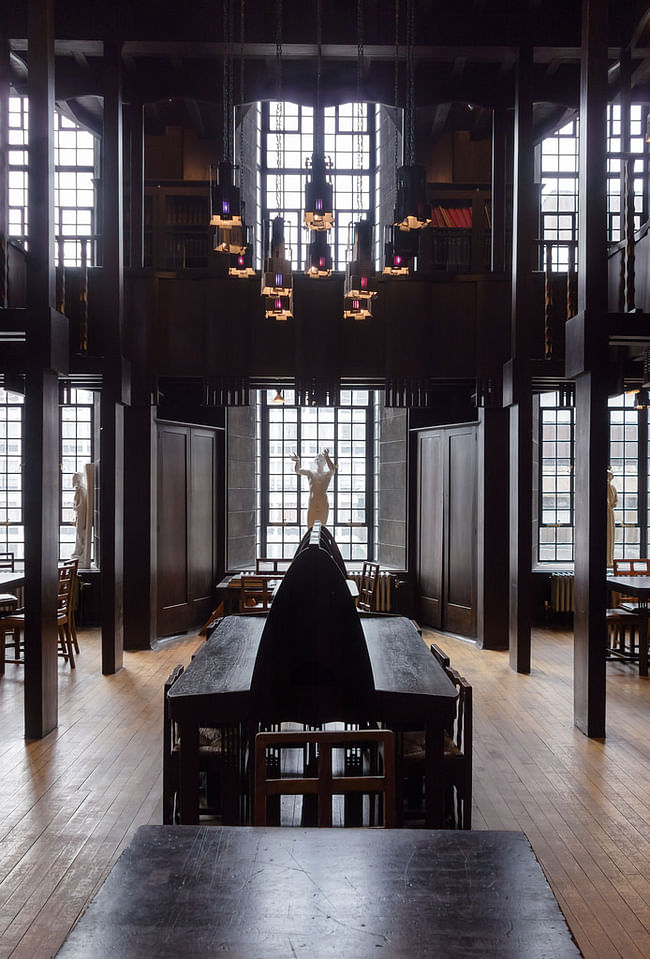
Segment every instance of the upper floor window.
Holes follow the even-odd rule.
[[[343,390],[337,407],[300,407],[295,405],[293,390],[285,390],[283,404],[273,403],[275,391],[261,392],[258,409],[259,518],[258,545],[260,555],[291,559],[307,528],[309,480],[296,472],[290,455],[297,452],[303,468],[310,469],[317,454],[327,449],[337,469],[327,491],[329,506],[327,525],[346,561],[361,561],[373,555],[374,491],[373,470],[375,434],[373,424],[374,406],[372,393],[365,390]]]
[[[577,263],[579,194],[578,181],[579,120],[574,119],[543,140],[540,147],[541,199],[541,240],[552,241],[552,263],[554,271],[567,271],[570,256]],[[622,201],[624,194],[624,165],[629,158],[633,168],[634,217],[636,230],[648,218],[647,199],[647,145],[644,137],[649,107],[641,104],[630,105],[628,130],[623,129],[620,104],[609,104],[607,110],[607,239],[614,244],[623,238],[624,228]]]
[[[258,141],[255,153],[258,176],[256,194],[256,233],[261,237],[262,223],[280,215],[284,218],[287,253],[295,270],[304,269],[309,238],[303,219],[307,165],[314,152],[314,128],[316,123],[322,125],[325,157],[331,162],[330,172],[334,196],[335,226],[328,238],[332,251],[333,268],[343,272],[349,257],[352,224],[364,216],[371,220],[375,212],[376,134],[375,105],[364,103],[351,103],[323,108],[319,117],[315,116],[313,107],[278,101],[257,103],[256,137]]]
[[[85,246],[88,266],[96,263],[96,179],[99,160],[98,138],[56,110],[54,117],[54,161],[55,165],[54,196],[55,237],[57,241],[56,261],[59,265],[61,252],[65,266],[80,266],[82,261],[82,246]],[[27,243],[29,234],[28,213],[28,143],[29,107],[27,97],[10,96],[9,101],[9,178],[8,201],[9,236]]]
[[[539,451],[538,558],[540,562],[574,562],[574,518],[575,496],[574,468],[575,450],[575,411],[573,407],[560,405],[558,393],[550,393],[539,396]],[[648,555],[650,536],[650,500],[648,493],[650,478],[650,462],[648,458],[648,411],[634,409],[634,393],[628,393],[609,399],[609,464],[614,475],[613,484],[617,492],[617,502],[614,512],[615,527],[614,558],[632,558]],[[607,480],[603,476],[603,489]]]

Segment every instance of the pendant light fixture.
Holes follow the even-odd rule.
[[[346,276],[344,286],[344,318],[365,319],[372,315],[372,299],[377,293],[370,287],[370,277],[375,275],[372,251],[372,225],[368,219],[360,219],[353,225],[352,257],[346,268]],[[361,100],[364,44],[363,17],[363,0],[357,0],[357,43],[358,47],[356,103],[354,109],[356,113],[356,137],[357,141],[356,160],[357,171],[356,186],[356,206],[360,218],[363,212],[362,171],[364,163],[363,134],[365,112]]]
[[[415,0],[407,0],[407,49],[404,164],[397,170],[396,197],[394,224],[402,231],[420,230],[431,224],[431,207],[426,201],[426,176],[424,167],[415,164],[415,64],[414,60],[415,18],[416,7]]]
[[[410,231],[403,231],[393,224],[387,224],[384,228],[384,261],[383,274],[393,277],[404,277],[409,275],[413,258],[413,238],[416,238],[415,250],[417,254],[417,234]],[[400,151],[399,134],[399,65],[400,61],[399,52],[399,38],[400,22],[399,17],[400,5],[399,0],[395,0],[394,13],[394,35],[395,39],[394,60],[394,173],[396,185],[399,166]]]
[[[317,0],[317,59],[316,102],[314,112],[314,148],[312,158],[307,164],[307,178],[305,188],[305,199],[304,222],[312,237],[309,243],[305,268],[306,274],[311,278],[316,279],[330,276],[332,272],[332,257],[326,233],[334,227],[333,198],[333,187],[331,181],[331,160],[325,157],[324,144],[324,131],[320,97],[321,71],[321,12],[322,0]]]
[[[374,273],[372,258],[372,231],[371,224],[366,220],[361,220],[354,225],[353,258],[347,267],[344,288],[345,305],[344,312],[344,318],[364,319],[372,316],[371,303],[377,291],[370,289],[370,278]]]
[[[244,200],[240,204],[241,210],[243,250],[230,253],[230,264],[228,272],[229,276],[241,279],[245,279],[255,275],[253,261],[254,245],[253,228],[245,224],[244,213]],[[245,101],[245,66],[244,49],[245,27],[245,0],[240,0],[240,29],[239,34],[240,48],[239,101],[242,111]],[[244,126],[243,117],[239,127],[240,188],[240,195],[245,195],[244,182],[244,176],[245,166],[243,162],[244,152]]]
[[[285,321],[293,316],[293,274],[290,260],[286,258],[285,243],[285,225],[283,217],[278,213],[273,220],[265,225],[265,235],[263,239],[263,250],[266,255],[261,278],[261,294],[265,299],[265,317]],[[282,96],[282,0],[277,0],[276,5],[276,114],[275,118],[276,134],[276,210],[283,211],[283,181],[281,173],[283,151],[282,146],[282,138],[284,107]]]
[[[235,169],[231,160],[234,140],[233,129],[232,50],[231,0],[223,0],[223,35],[224,45],[223,68],[223,158],[215,172],[210,167],[210,202],[211,210],[210,225],[215,226],[214,251],[229,254],[244,254],[246,249],[240,192],[235,180]]]
[[[266,260],[262,278],[261,295],[266,298],[265,317],[280,320],[286,320],[293,315],[292,299],[293,287],[293,278],[291,266],[285,255],[284,222],[283,218],[278,216],[271,222],[270,255]]]

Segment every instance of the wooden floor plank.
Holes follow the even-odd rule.
[[[572,699],[572,636],[569,632],[534,631],[532,673],[526,677],[510,670],[507,653],[479,650],[473,643],[424,630],[425,640],[435,640],[474,688],[474,829],[521,829],[527,834],[586,959],[644,959],[650,952],[650,686],[628,664],[608,664],[607,740],[588,740],[574,727]],[[84,631],[76,670],[59,663],[59,728],[43,740],[26,743],[23,738],[22,667],[9,664],[0,685],[0,769],[0,959],[42,959],[52,956],[139,824],[161,823],[162,683],[177,663],[187,665],[201,641],[195,636],[159,644],[155,650],[124,654],[125,668],[113,677],[102,676],[98,631]]]

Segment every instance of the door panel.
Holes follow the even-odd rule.
[[[418,438],[418,498],[417,521],[417,581],[416,592],[419,618],[430,625],[440,628],[441,624],[442,595],[443,487],[444,437],[440,431],[420,434]]]
[[[219,449],[217,432],[206,428],[158,423],[157,540],[157,636],[167,636],[194,628],[205,621],[214,608],[217,573],[218,518],[217,503]]]
[[[433,627],[471,637],[476,636],[476,536],[477,428],[472,426],[426,430],[418,434],[416,549],[416,607],[419,620]]]
[[[183,427],[161,426],[158,432],[158,505],[157,570],[159,607],[158,624],[158,635],[166,635],[176,630],[175,623],[188,601],[187,499],[188,447],[189,437]]]
[[[449,433],[447,446],[448,466],[448,482],[446,535],[446,569],[443,619],[446,630],[469,636],[475,635],[476,549],[476,429]]]
[[[217,526],[215,489],[216,465],[216,437],[213,432],[193,430],[191,438],[191,494],[189,503],[190,585],[190,596],[194,605],[212,601],[215,582],[214,573],[216,549],[216,530]]]

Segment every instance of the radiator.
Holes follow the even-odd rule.
[[[551,573],[551,593],[550,604],[553,612],[561,613],[574,612],[574,577],[573,573]]]
[[[390,612],[392,609],[393,574],[387,571],[380,571],[375,594],[374,607],[377,612]],[[359,589],[361,582],[361,570],[350,572],[350,578],[353,579]]]

